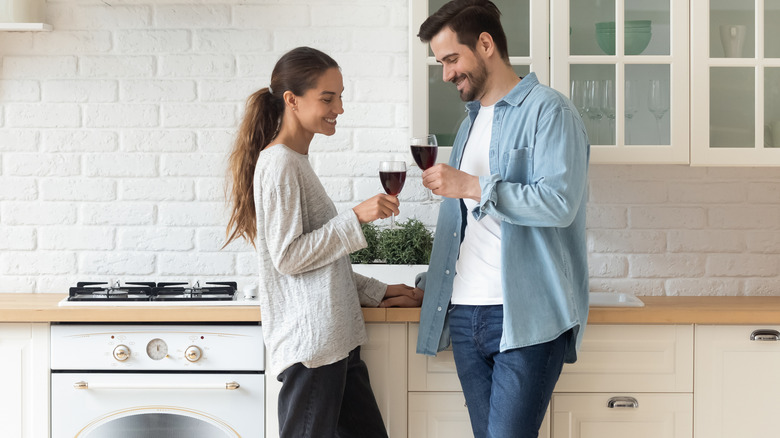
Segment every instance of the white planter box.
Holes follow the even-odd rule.
[[[354,272],[359,274],[375,278],[387,284],[397,284],[402,283],[413,287],[416,274],[427,271],[429,265],[401,265],[379,264],[352,264]]]

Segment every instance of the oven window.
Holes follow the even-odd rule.
[[[117,418],[113,418],[76,436],[86,438],[229,438],[237,437],[237,433],[231,433],[213,425],[204,420],[189,416],[167,413],[144,413]]]

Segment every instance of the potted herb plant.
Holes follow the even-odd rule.
[[[363,231],[369,246],[350,255],[354,271],[360,274],[372,277],[389,284],[405,283],[413,286],[415,277],[418,273],[426,271],[430,256],[433,243],[433,233],[425,227],[423,223],[416,219],[410,218],[405,221],[397,223],[395,228],[380,229],[374,224],[362,224]]]

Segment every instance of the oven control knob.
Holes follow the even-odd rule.
[[[201,358],[202,354],[202,350],[198,347],[193,345],[193,346],[188,347],[185,351],[185,357],[188,361],[192,362],[196,362]]]
[[[123,361],[127,360],[130,356],[130,350],[127,346],[123,345],[119,344],[121,345],[116,346],[113,351],[113,357],[118,361]]]

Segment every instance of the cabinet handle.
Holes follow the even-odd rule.
[[[780,341],[780,334],[777,330],[769,329],[759,329],[752,332],[750,336],[750,341]]]
[[[608,400],[607,407],[612,409],[615,408],[638,408],[639,404],[637,399],[633,397],[617,396],[619,397],[613,397]]]

